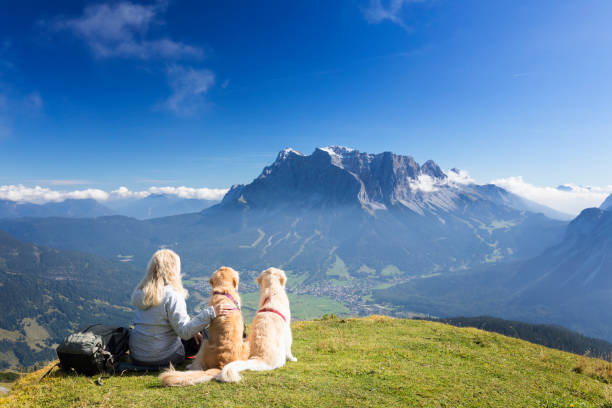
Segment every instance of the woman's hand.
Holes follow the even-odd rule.
[[[193,338],[197,346],[198,344],[198,347],[201,343],[203,339],[203,337],[202,333],[199,332],[195,334]]]
[[[213,306],[215,313],[217,317],[226,315],[232,311],[236,309],[234,306],[229,304],[229,303],[224,302]]]

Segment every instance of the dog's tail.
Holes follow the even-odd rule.
[[[238,360],[225,365],[219,374],[214,378],[218,381],[225,382],[237,382],[241,380],[240,371],[250,370],[259,371],[271,370],[274,368],[260,359],[250,359],[245,361],[243,360]]]
[[[204,371],[200,370],[188,371],[176,371],[172,366],[160,374],[159,378],[164,386],[187,386],[207,382],[213,379],[216,375],[220,374],[221,370],[216,368],[210,369]]]

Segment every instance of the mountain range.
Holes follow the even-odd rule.
[[[61,202],[51,202],[43,204],[36,204],[24,202],[19,202],[7,200],[0,200],[0,218],[37,217],[60,217],[81,218],[105,216],[114,214],[115,212],[109,208],[92,199],[68,199]]]
[[[256,291],[253,279],[264,267],[277,266],[287,270],[289,292],[330,297],[347,305],[354,314],[384,313],[401,316],[422,315],[446,316],[487,314],[536,322],[564,324],[590,335],[612,339],[612,325],[596,310],[603,305],[610,266],[607,256],[608,212],[600,209],[588,209],[568,225],[565,215],[520,197],[498,186],[474,184],[455,169],[444,172],[433,160],[420,164],[411,157],[388,152],[372,154],[337,146],[316,149],[310,156],[287,148],[249,184],[232,186],[221,202],[199,212],[142,220],[118,215],[89,218],[17,218],[0,220],[0,229],[21,241],[62,251],[76,251],[134,268],[141,274],[152,253],[159,248],[173,248],[181,256],[186,285],[193,294],[191,308],[207,296],[206,278],[220,265],[230,265],[241,272],[241,291]],[[582,301],[589,303],[590,318],[566,312]],[[128,297],[132,285],[123,285],[123,295]]]
[[[107,205],[115,211],[115,214],[122,215],[139,219],[148,219],[157,218],[181,214],[199,212],[219,202],[218,201],[210,200],[183,198],[176,195],[164,194],[151,194],[144,198],[134,199],[126,199],[113,201],[109,201]]]
[[[131,198],[108,201],[103,204],[93,199],[69,199],[59,202],[51,202],[43,204],[37,204],[5,200],[0,200],[0,218],[36,217],[91,218],[113,215],[122,215],[139,219],[148,219],[201,211],[219,202],[210,200],[182,198],[175,195],[165,194],[151,194],[143,198]]]
[[[566,223],[526,210],[524,201],[499,187],[456,183],[431,160],[419,166],[411,157],[385,153],[374,155],[338,147],[316,149],[309,157],[287,149],[250,184],[233,186],[220,203],[201,212],[141,221],[118,216],[81,219],[24,218],[0,221],[0,228],[22,240],[58,248],[79,250],[113,258],[119,255],[133,255],[134,262],[144,265],[152,252],[160,246],[175,248],[185,259],[187,275],[200,274],[203,266],[213,268],[231,260],[241,268],[257,270],[272,264],[280,266],[300,275],[306,283],[328,282],[330,277],[352,280],[375,279],[385,269],[385,279],[405,279],[418,275],[465,269],[474,265],[534,256],[560,240]],[[500,193],[515,199],[501,202]]]

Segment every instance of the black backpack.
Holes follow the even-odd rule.
[[[56,351],[60,362],[59,364],[62,369],[69,371],[73,369],[78,373],[90,376],[106,371],[112,373],[118,365],[119,358],[126,353],[129,347],[129,329],[122,327],[118,327],[99,324],[95,324],[66,337],[58,347]]]

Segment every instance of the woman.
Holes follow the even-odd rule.
[[[179,256],[171,250],[163,249],[156,252],[151,259],[145,276],[132,294],[132,303],[136,308],[134,320],[134,327],[130,336],[130,353],[134,364],[156,367],[163,367],[171,364],[181,364],[185,359],[185,350],[181,339],[188,340],[193,338],[198,344],[202,339],[201,331],[217,316],[224,315],[233,310],[233,306],[226,303],[220,305],[215,308],[209,307],[193,318],[188,317],[185,300],[188,294],[182,285]]]

